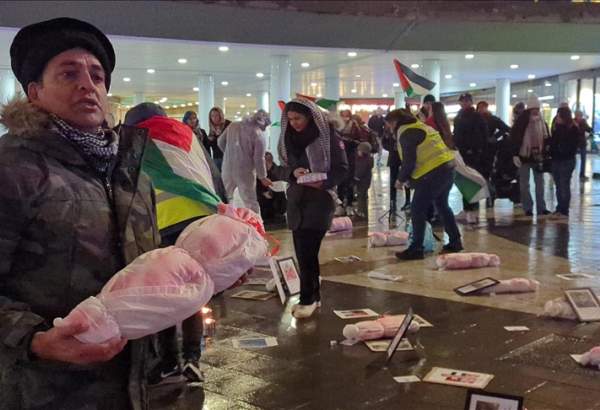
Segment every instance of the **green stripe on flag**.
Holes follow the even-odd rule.
[[[470,203],[477,202],[476,198],[480,197],[480,192],[486,188],[481,186],[481,185],[474,181],[465,177],[457,172],[456,171],[454,180],[455,184],[461,193],[463,197],[466,201]]]
[[[142,170],[148,174],[156,188],[173,194],[180,195],[203,204],[216,212],[217,205],[222,202],[220,198],[202,185],[175,174],[160,150],[154,142],[150,140],[145,151]]]

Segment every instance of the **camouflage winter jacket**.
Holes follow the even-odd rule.
[[[156,247],[160,241],[155,220],[155,200],[150,180],[139,171],[146,140],[146,130],[131,128],[120,128],[117,162],[110,178],[103,180],[71,144],[52,129],[47,114],[24,101],[13,101],[4,107],[0,120],[8,129],[8,133],[0,138],[0,409],[38,408],[67,409],[146,409],[147,405],[144,377],[153,360],[155,350],[154,337],[130,342],[118,356],[109,362],[97,365],[83,366],[40,360],[30,355],[29,346],[34,332],[51,328],[54,317],[63,317],[81,301],[98,292],[111,276],[140,254]]]

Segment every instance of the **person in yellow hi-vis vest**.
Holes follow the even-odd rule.
[[[417,120],[409,111],[398,109],[389,113],[386,117],[386,124],[397,136],[399,154],[402,160],[402,165],[395,185],[399,190],[409,183],[414,190],[414,194],[411,206],[411,218],[413,233],[413,239],[410,245],[405,251],[396,253],[396,257],[401,260],[412,260],[424,258],[423,244],[428,210],[432,204],[436,207],[445,229],[449,237],[449,243],[443,247],[442,253],[458,252],[463,249],[460,234],[453,213],[448,204],[448,196],[454,181],[454,154],[445,144],[438,131]]]

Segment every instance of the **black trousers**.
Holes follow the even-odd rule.
[[[319,261],[318,257],[321,243],[326,231],[306,229],[293,230],[293,239],[296,256],[299,264],[301,288],[300,291],[300,304],[305,305],[310,305],[316,301],[320,301],[320,289],[319,278],[320,274]]]

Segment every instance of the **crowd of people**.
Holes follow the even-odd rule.
[[[200,127],[196,112],[186,112],[182,121],[170,118],[158,104],[142,103],[128,111],[122,125],[108,127],[107,96],[116,59],[111,42],[99,29],[78,19],[60,18],[26,26],[17,33],[10,50],[11,66],[26,95],[3,106],[0,119],[9,132],[0,139],[0,275],[0,401],[7,408],[148,408],[147,380],[155,384],[174,374],[193,382],[203,381],[199,366],[202,323],[197,314],[182,322],[183,345],[178,347],[175,327],[137,340],[116,339],[99,344],[85,344],[73,337],[86,329],[82,323],[53,327],[53,318],[66,316],[81,300],[96,294],[115,273],[145,252],[174,244],[180,233],[193,222],[215,213],[214,204],[232,202],[237,191],[243,206],[270,220],[287,221],[299,265],[301,284],[299,303],[292,310],[298,320],[312,315],[321,303],[318,250],[335,214],[363,218],[368,214],[368,195],[375,164],[381,165],[382,147],[389,151],[391,213],[396,213],[396,189],[405,189],[406,199],[403,210],[410,211],[413,237],[409,248],[395,255],[401,260],[423,259],[426,224],[439,219],[450,239],[441,252],[460,252],[463,246],[456,219],[477,222],[478,204],[465,200],[463,212],[455,217],[447,202],[454,178],[458,154],[491,185],[492,199],[505,196],[522,205],[525,215],[533,216],[534,204],[528,188],[532,172],[535,185],[535,209],[538,216],[549,214],[544,198],[544,172],[551,173],[556,186],[557,206],[553,217],[568,218],[570,203],[570,182],[577,152],[582,153],[581,178],[585,182],[585,134],[592,131],[581,114],[561,105],[550,127],[544,122],[536,96],[514,106],[512,127],[490,113],[485,100],[474,106],[470,93],[459,97],[460,108],[452,130],[443,104],[430,95],[424,97],[418,114],[404,107],[386,113],[378,109],[366,123],[348,110],[328,114],[307,98],[295,98],[284,106],[278,149],[279,165],[267,151],[263,134],[272,118],[263,110],[232,124],[218,106],[209,110],[207,132]],[[301,180],[312,174],[325,177],[307,182]],[[285,181],[288,189],[274,188],[279,181]]]

